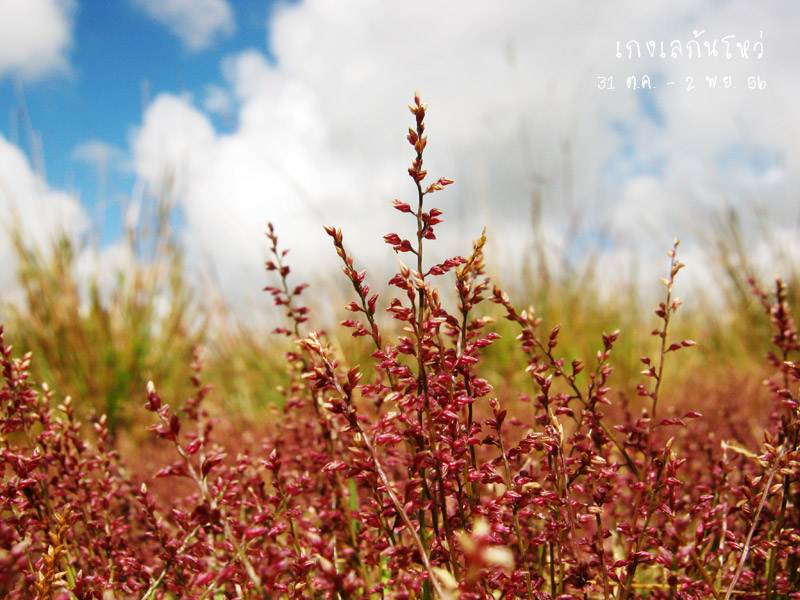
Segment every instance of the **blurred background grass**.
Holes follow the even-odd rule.
[[[145,382],[155,380],[163,397],[178,403],[190,394],[190,366],[194,345],[204,346],[205,381],[214,387],[214,409],[236,420],[254,421],[268,416],[267,406],[282,402],[278,387],[287,381],[283,355],[293,344],[284,337],[271,334],[271,328],[283,325],[277,312],[272,326],[252,326],[224,306],[206,302],[187,277],[183,254],[172,229],[169,205],[162,202],[150,225],[127,231],[126,245],[134,260],[116,272],[109,290],[103,288],[97,274],[82,280],[75,261],[80,249],[64,234],[44,248],[27,242],[20,226],[11,231],[23,301],[11,304],[3,298],[7,337],[20,350],[33,350],[32,372],[37,381],[46,382],[62,396],[71,395],[83,417],[105,413],[113,431],[143,432]],[[693,300],[682,307],[672,325],[671,338],[696,340],[697,348],[671,355],[667,370],[667,402],[713,413],[736,410],[757,423],[767,419],[757,404],[758,391],[744,381],[760,381],[769,372],[763,358],[770,345],[770,321],[750,289],[748,278],[756,276],[767,289],[772,289],[754,265],[734,212],[715,229],[708,246],[718,294],[693,294]],[[604,332],[622,330],[614,349],[612,386],[632,398],[641,368],[640,356],[656,356],[657,341],[649,332],[659,324],[652,307],[641,299],[660,295],[659,278],[667,274],[668,261],[650,267],[652,286],[646,291],[634,280],[608,295],[595,262],[589,260],[580,271],[548,268],[544,248],[536,248],[520,273],[502,276],[500,282],[518,308],[532,306],[543,321],[543,335],[556,325],[562,325],[557,353],[568,361],[579,358],[592,368]],[[479,308],[495,320],[494,329],[503,336],[485,355],[484,376],[504,391],[516,394],[529,388],[523,355],[516,345],[517,327],[502,319],[497,307],[487,302]],[[314,328],[327,328],[350,364],[368,364],[372,345],[350,336],[337,320],[315,321],[313,315],[345,315],[343,305],[351,299],[345,278],[338,283],[324,282],[325,294],[307,293]],[[775,263],[785,265],[791,300],[798,298],[798,271],[775,247]],[[292,273],[294,283],[302,282],[302,274]]]

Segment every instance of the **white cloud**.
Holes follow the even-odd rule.
[[[50,189],[47,184],[35,175],[28,160],[20,150],[0,135],[0,221],[0,271],[0,289],[4,290],[2,301],[9,300],[8,291],[14,289],[16,264],[11,244],[10,228],[19,225],[27,242],[45,250],[59,233],[66,233],[72,240],[78,240],[88,229],[89,221],[78,199],[61,191]]]
[[[74,0],[1,0],[0,5],[0,77],[10,73],[18,73],[27,78],[34,79],[53,73],[69,72],[70,66],[67,54],[72,43],[73,29]]]
[[[403,136],[413,120],[405,107],[416,88],[429,103],[427,165],[430,176],[451,176],[457,183],[430,199],[446,213],[431,260],[453,252],[466,253],[485,222],[498,247],[495,262],[519,263],[530,234],[530,197],[537,192],[543,203],[542,223],[549,242],[556,248],[575,248],[570,224],[577,214],[589,229],[605,229],[629,257],[661,256],[678,234],[689,249],[723,199],[730,200],[734,162],[720,160],[731,147],[761,148],[765,157],[781,157],[735,187],[742,207],[748,195],[769,192],[762,200],[777,210],[800,180],[800,121],[793,107],[800,85],[794,58],[800,51],[790,15],[800,19],[800,5],[785,0],[755,12],[747,1],[647,3],[619,0],[603,3],[506,2],[502,11],[487,3],[461,3],[454,12],[452,2],[376,3],[365,0],[311,0],[279,8],[269,25],[273,65],[261,51],[250,50],[225,60],[222,67],[238,108],[237,128],[230,134],[216,133],[209,118],[188,99],[161,95],[150,109],[134,143],[139,175],[157,188],[166,169],[176,175],[175,188],[186,217],[186,240],[196,254],[208,258],[227,294],[257,293],[262,283],[265,221],[274,220],[283,239],[306,270],[327,270],[337,261],[320,225],[326,221],[343,227],[347,247],[355,249],[356,260],[378,266],[382,274],[395,268],[396,259],[380,237],[395,228],[408,235],[410,223],[388,206],[392,197],[413,200],[413,185],[405,173],[412,153]],[[616,40],[692,40],[692,29],[706,29],[707,40],[731,34],[754,41],[764,31],[765,59],[617,59]],[[731,75],[739,85],[736,90],[686,90],[686,76],[702,82],[707,74]],[[660,89],[627,91],[626,76],[650,73]],[[764,91],[746,90],[747,77],[757,75],[769,82]],[[599,75],[614,75],[616,91],[597,90]]]
[[[204,91],[203,107],[207,112],[218,115],[222,118],[228,120],[232,119],[234,114],[235,105],[232,93],[228,90],[218,85],[208,85]]]
[[[124,151],[120,148],[102,141],[91,139],[80,144],[72,150],[70,156],[73,160],[104,169],[111,167],[120,167],[124,156]]]
[[[190,50],[196,52],[201,51],[209,47],[217,37],[230,35],[235,29],[235,23],[233,11],[226,0],[134,0],[135,4],[149,14],[153,19],[166,26],[181,39],[184,45]]]
[[[211,124],[206,116],[192,107],[189,99],[167,95],[163,95],[156,98],[148,108],[142,128],[147,135],[139,135],[135,141],[134,151],[136,172],[145,180],[160,189],[166,186],[172,186],[171,192],[182,197],[186,188],[193,181],[202,176],[202,169],[213,148],[215,133]]]

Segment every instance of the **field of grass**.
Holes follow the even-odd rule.
[[[130,249],[150,248],[149,257],[119,276],[111,294],[77,281],[74,247],[63,237],[48,252],[14,237],[25,305],[3,308],[8,320],[0,332],[0,466],[0,594],[5,598],[29,598],[604,599],[800,598],[800,451],[798,447],[800,348],[789,299],[797,299],[797,273],[787,272],[785,280],[760,282],[735,224],[718,236],[720,301],[682,305],[679,242],[651,270],[661,301],[645,308],[635,287],[604,297],[598,277],[538,277],[534,268],[504,292],[484,266],[484,236],[444,263],[428,264],[425,251],[443,223],[433,199],[451,180],[430,180],[423,166],[426,107],[415,94],[411,129],[413,205],[395,201],[398,218],[416,222],[415,237],[384,236],[403,264],[389,282],[372,281],[347,250],[347,236],[334,227],[325,227],[343,266],[341,323],[318,322],[315,315],[338,311],[307,303],[303,278],[288,266],[290,241],[267,229],[269,292],[283,319],[272,334],[212,315],[193,292],[163,213],[151,233],[129,232]]]

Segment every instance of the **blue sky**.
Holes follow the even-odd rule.
[[[220,25],[199,48],[190,47],[186,41],[134,2],[122,1],[98,2],[81,0],[68,9],[72,30],[72,42],[67,53],[70,63],[69,71],[30,81],[12,73],[0,79],[0,106],[6,107],[8,118],[0,122],[0,132],[24,150],[33,164],[39,154],[44,160],[45,176],[51,186],[76,194],[92,212],[100,201],[105,204],[106,218],[102,232],[104,244],[114,240],[121,234],[120,198],[131,193],[136,175],[126,156],[126,149],[150,99],[161,93],[201,93],[209,86],[223,84],[220,64],[223,57],[248,48],[259,48],[270,58],[266,25],[275,2],[237,2],[231,5],[232,23],[230,30]],[[92,153],[92,142],[107,144],[108,162],[102,175]],[[32,146],[26,116],[41,143],[41,150]],[[230,121],[211,114],[215,124],[221,131],[231,127]]]
[[[264,285],[265,223],[272,220],[300,266],[310,277],[337,268],[322,223],[342,226],[348,246],[382,271],[393,271],[397,259],[382,244],[381,235],[401,226],[388,206],[392,198],[408,196],[407,104],[417,88],[429,103],[428,171],[457,181],[439,199],[447,220],[437,249],[442,255],[468,252],[470,240],[488,225],[491,263],[512,271],[531,255],[531,198],[541,199],[543,234],[556,264],[562,255],[579,262],[597,240],[609,273],[624,276],[640,266],[650,274],[675,236],[682,237],[685,256],[701,281],[709,261],[710,223],[733,207],[747,225],[755,214],[769,215],[773,235],[765,241],[755,225],[747,233],[754,257],[769,264],[771,244],[798,251],[796,190],[800,181],[800,78],[796,62],[800,47],[793,25],[800,21],[800,4],[787,0],[759,4],[746,0],[562,2],[511,0],[500,11],[488,3],[439,0],[388,3],[375,0],[300,0],[293,2],[214,0],[0,0],[0,146],[0,213],[18,212],[33,236],[43,241],[58,225],[80,236],[102,229],[102,245],[85,262],[103,273],[126,264],[119,236],[125,219],[134,220],[141,205],[168,194],[181,213],[180,232],[193,277],[227,297],[253,303]],[[0,285],[13,286],[10,249],[0,237]],[[656,89],[627,90],[626,79],[648,75]],[[709,89],[705,77],[727,77],[736,84],[730,89]],[[663,41],[666,51],[648,56],[647,43]],[[640,56],[628,56],[627,42],[636,40]],[[600,90],[599,81],[612,77],[616,88]],[[695,39],[703,57],[687,55]],[[670,48],[677,39],[682,53],[672,58]],[[762,80],[765,89],[747,89]]]

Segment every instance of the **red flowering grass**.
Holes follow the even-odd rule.
[[[614,351],[620,331],[601,335],[591,361],[567,360],[560,354],[559,326],[545,331],[534,309],[519,310],[506,293],[491,284],[483,266],[484,234],[474,242],[470,253],[430,265],[424,257],[444,214],[429,201],[452,182],[444,177],[429,185],[424,167],[426,105],[415,95],[408,139],[415,152],[409,172],[417,195],[412,203],[394,201],[394,208],[416,222],[416,234],[408,240],[392,232],[383,238],[401,259],[387,298],[379,298],[347,249],[342,231],[326,226],[354,294],[342,324],[369,349],[370,365],[353,365],[337,353],[325,332],[313,329],[311,312],[302,304],[303,285],[290,285],[291,271],[272,225],[267,234],[273,258],[266,266],[278,279],[268,290],[289,320],[278,332],[297,342],[286,358],[285,403],[273,409],[276,423],[247,445],[217,434],[216,422],[205,408],[209,387],[202,383],[200,353],[195,354],[192,396],[180,405],[166,402],[151,383],[145,396],[154,435],[172,447],[170,462],[152,469],[155,477],[185,482],[154,495],[151,487],[129,476],[100,419],[93,440],[83,439],[69,400],[52,407],[53,392],[36,390],[28,375],[30,357],[14,358],[0,335],[1,399],[0,590],[4,597],[115,598],[449,598],[472,599],[800,598],[798,395],[800,364],[793,361],[800,347],[782,282],[771,295],[752,284],[775,329],[767,425],[757,445],[746,446],[745,436],[719,439],[686,399],[669,403],[665,377],[673,354],[695,344],[671,335],[680,302],[673,294],[681,265],[674,243],[652,334],[658,343],[656,354],[642,358],[642,381],[635,389],[612,391]],[[499,337],[483,307],[494,302],[515,329],[527,380],[517,388],[491,381],[481,370]],[[381,329],[379,315],[384,309],[397,321],[399,334]],[[449,313],[439,295],[450,285],[458,308]],[[645,408],[637,411],[626,394],[635,394]],[[684,414],[668,409],[689,403]]]

